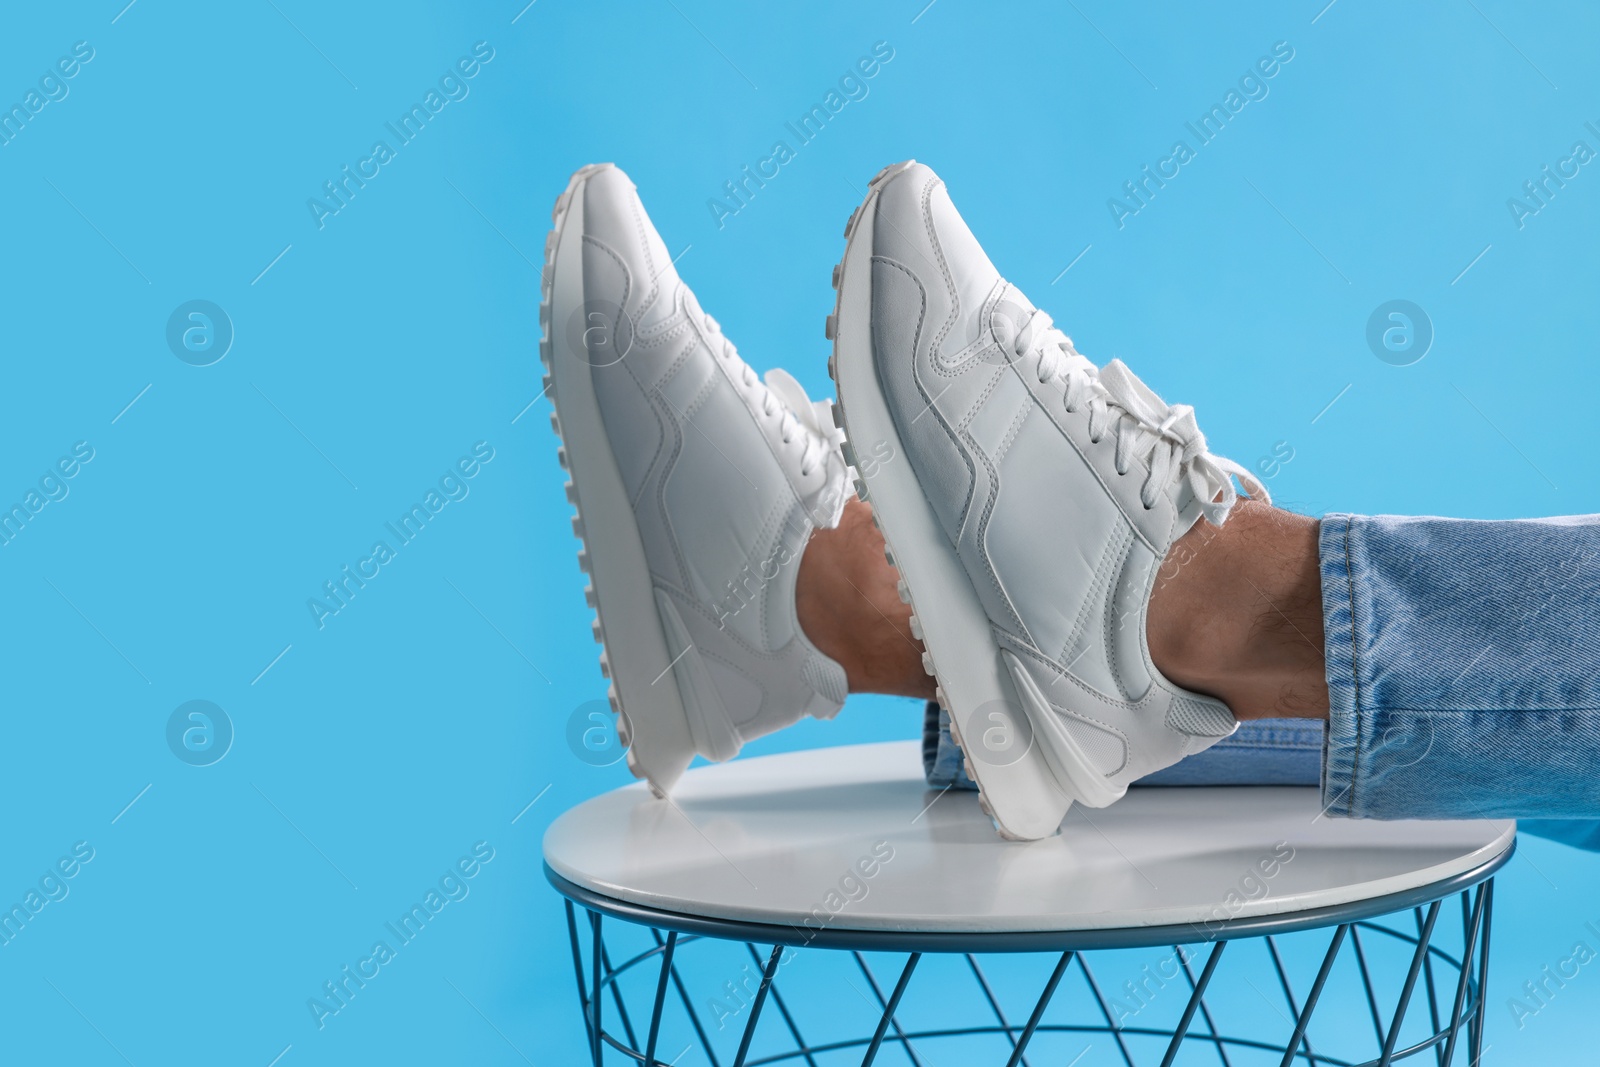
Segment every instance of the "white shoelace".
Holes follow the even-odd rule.
[[[744,364],[740,375],[741,383],[757,402],[764,416],[777,420],[778,440],[788,448],[799,446],[799,473],[805,478],[825,462],[828,452],[837,449],[844,439],[843,431],[834,426],[830,401],[811,401],[798,381],[780,368],[771,369],[762,380],[748,364]],[[712,316],[701,312],[706,328],[721,343],[723,359],[737,359],[737,352],[733,344],[721,333],[720,326]]]
[[[1221,527],[1240,497],[1232,479],[1236,477],[1252,497],[1270,503],[1270,496],[1263,483],[1240,464],[1209,452],[1190,405],[1168,405],[1117,359],[1100,369],[1074,349],[1071,341],[1044,311],[1033,310],[1013,339],[1012,350],[1019,358],[1034,352],[1038,357],[1038,379],[1042,384],[1056,378],[1065,384],[1065,409],[1071,414],[1088,404],[1090,442],[1098,442],[1111,430],[1117,434],[1114,462],[1118,475],[1127,475],[1135,458],[1145,459],[1150,471],[1140,489],[1140,501],[1147,510],[1154,507],[1163,491],[1184,478],[1208,521]]]

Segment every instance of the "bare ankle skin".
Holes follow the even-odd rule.
[[[927,699],[934,698],[935,683],[922,667],[923,644],[910,635],[910,608],[900,601],[897,591],[898,572],[887,563],[883,537],[872,521],[870,505],[853,498],[848,501],[838,527],[815,530],[801,558],[796,585],[796,612],[802,629],[816,647],[844,667],[850,692],[871,692]]]
[[[1200,521],[1173,545],[1157,579],[1147,617],[1147,637],[1152,658],[1160,672],[1179,685],[1221,699],[1240,720],[1274,717],[1327,718],[1328,712],[1318,546],[1319,522],[1254,501],[1241,501],[1221,528]]]
[[[1157,578],[1147,618],[1147,639],[1156,667],[1177,685],[1221,699],[1240,720],[1274,717],[1328,717],[1316,521],[1253,501],[1242,501],[1221,529],[1202,520],[1174,544]],[[836,529],[815,530],[800,561],[795,610],[805,633],[817,648],[845,668],[850,691],[934,699],[934,680],[922,669],[923,644],[910,634],[910,610],[896,594],[897,572],[886,561],[882,536],[872,522],[870,505],[851,499]]]

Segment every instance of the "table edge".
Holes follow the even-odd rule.
[[[547,880],[559,895],[592,911],[625,921],[686,934],[765,944],[870,951],[943,952],[1011,952],[1116,949],[1189,944],[1289,933],[1365,920],[1422,905],[1471,888],[1489,879],[1512,858],[1518,845],[1515,832],[1506,848],[1477,866],[1425,884],[1397,892],[1344,903],[1282,913],[1241,916],[1211,924],[1184,923],[1135,927],[1071,930],[927,931],[844,928],[831,926],[818,929],[673,912],[601,894],[559,875],[546,860],[542,865]]]

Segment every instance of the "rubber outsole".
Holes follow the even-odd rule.
[[[929,615],[919,612],[914,590],[904,576],[920,569],[919,583],[925,592],[970,584],[963,573],[955,577],[946,561],[942,578],[935,577],[930,554],[911,559],[895,549],[902,534],[908,544],[928,538],[912,536],[910,510],[929,508],[919,489],[908,486],[897,491],[906,514],[888,517],[882,508],[873,507],[873,520],[884,537],[887,561],[903,570],[897,588],[901,600],[910,607],[912,635],[924,642],[923,668],[935,680],[937,702],[949,711],[953,739],[962,747],[965,771],[978,786],[979,803],[1003,838],[1031,841],[1054,834],[1071,803],[1038,746],[1030,743],[1020,758],[1003,766],[976,765],[962,736],[961,713],[980,711],[991,702],[1003,702],[1011,717],[1026,717],[992,639],[986,632],[978,639],[992,651],[988,657],[972,657],[973,635],[956,636],[953,610]],[[834,310],[825,320],[824,334],[834,345],[828,368],[836,389],[835,421],[846,435],[847,460],[855,455],[851,432],[872,424],[871,434],[892,440],[898,455],[905,451],[880,396],[867,396],[876,391],[870,332],[870,238],[862,238],[874,216],[880,188],[890,179],[914,163],[909,161],[884,168],[870,181],[867,196],[845,225],[845,256],[833,269],[832,284],[838,294]],[[841,331],[848,289],[857,301],[865,286],[867,313],[854,306],[848,338]],[[965,658],[959,677],[947,674],[946,663],[954,665],[959,651]],[[857,494],[864,502],[872,499],[866,480],[857,478]],[[886,490],[897,485],[888,469],[879,472]],[[962,695],[952,703],[952,690]],[[970,605],[963,614],[975,614]]]
[[[594,164],[578,170],[554,205],[541,278],[540,351],[545,394],[552,399],[551,426],[559,441],[557,457],[568,477],[565,494],[575,510],[571,526],[580,543],[579,566],[589,579],[585,589],[585,602],[594,612],[591,630],[601,649],[599,661],[629,772],[646,781],[655,796],[664,797],[695,755],[695,747],[653,603],[641,610],[640,595],[647,601],[653,595],[647,568],[643,568],[638,536],[629,510],[624,520],[620,504],[592,530],[585,522],[586,507],[593,510],[598,500],[616,498],[620,479],[608,444],[597,438],[586,443],[584,460],[576,465],[570,427],[562,427],[562,403],[586,408],[569,416],[600,424],[591,384],[571,376],[591,371],[588,362],[573,352],[559,369],[555,349],[569,345],[570,338],[557,333],[557,285],[561,282],[564,303],[571,303],[575,283],[578,306],[582,306],[581,248],[569,245],[568,271],[576,264],[577,276],[557,275],[557,260],[575,212],[581,214],[584,186],[591,176],[611,168],[610,164]],[[616,577],[603,583],[596,574],[601,567]],[[608,615],[616,625],[607,629]]]

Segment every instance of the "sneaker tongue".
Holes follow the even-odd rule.
[[[804,429],[822,441],[827,451],[837,457],[837,463],[831,456],[823,460],[811,477],[818,480],[813,488],[808,489],[797,486],[812,521],[819,527],[832,528],[838,524],[849,492],[850,480],[847,466],[842,455],[843,432],[833,424],[831,401],[811,401],[800,384],[789,374],[778,367],[764,374],[764,381],[769,391],[793,413]]]
[[[1099,379],[1119,404],[1142,422],[1157,426],[1168,407],[1160,397],[1128,369],[1120,359],[1113,359],[1100,370]]]
[[[830,407],[828,401],[812,402],[798,381],[781,368],[773,368],[764,375],[765,384],[796,416],[803,425],[825,439],[832,439],[835,429],[831,424]]]

